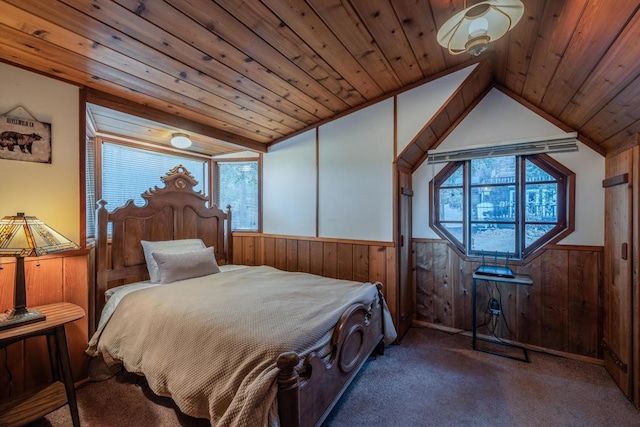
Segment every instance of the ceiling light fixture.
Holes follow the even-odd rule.
[[[193,144],[190,138],[187,134],[181,133],[172,133],[171,143],[174,147],[184,149],[189,147]]]
[[[489,43],[502,37],[516,25],[523,15],[524,11],[524,6],[521,0],[494,0],[482,1],[468,8],[465,0],[463,10],[452,17],[441,27],[437,34],[437,42],[447,49],[450,54],[457,55],[467,52],[474,56],[478,56],[487,49]]]

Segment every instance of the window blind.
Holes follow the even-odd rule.
[[[96,208],[95,157],[95,140],[91,137],[87,137],[86,140],[85,163],[85,174],[86,196],[86,237],[91,238],[95,237],[95,214]]]
[[[112,143],[104,142],[102,146],[102,192],[101,196],[107,203],[106,208],[111,211],[132,199],[136,205],[143,206],[145,202],[141,195],[145,191],[155,187],[162,187],[162,182],[160,178],[177,165],[182,165],[191,173],[198,182],[194,189],[203,192],[207,197],[209,193],[208,182],[208,161],[181,156],[151,151]]]

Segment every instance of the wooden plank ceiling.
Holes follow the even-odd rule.
[[[178,129],[201,135],[205,153],[207,138],[211,138],[211,153],[225,149],[219,140],[228,142],[229,152],[244,147],[261,152],[282,139],[457,68],[471,59],[468,55],[451,56],[435,42],[437,29],[463,6],[463,0],[200,0],[0,0],[0,59],[90,88],[88,97],[106,108],[117,104],[124,112],[167,125],[165,130]],[[617,150],[640,130],[640,19],[638,0],[524,0],[525,15],[513,31],[491,46],[492,82],[514,97],[565,124],[603,152]],[[465,107],[474,103],[465,99]]]

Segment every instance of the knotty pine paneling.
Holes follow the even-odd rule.
[[[490,295],[502,302],[503,317],[495,331],[498,337],[561,352],[602,359],[599,343],[602,337],[602,309],[601,292],[603,284],[603,248],[554,245],[525,265],[511,265],[514,272],[531,276],[534,286],[495,285],[480,280],[477,285],[477,313],[478,325],[486,324],[489,317],[485,315]],[[467,261],[459,257],[445,242],[438,240],[414,240],[416,299],[416,320],[455,329],[471,330],[472,320],[472,272],[479,266],[479,262]],[[491,334],[485,325],[477,330],[482,334]]]
[[[234,264],[257,265],[268,265],[286,271],[306,272],[323,276],[347,280],[375,282],[381,282],[394,321],[397,325],[395,299],[397,294],[396,285],[395,247],[390,243],[352,241],[348,240],[266,235],[254,233],[233,233],[233,260]]]
[[[89,314],[89,268],[88,255],[83,251],[75,251],[68,255],[56,255],[39,258],[25,258],[25,270],[27,293],[27,306],[31,307],[59,302],[71,302],[83,308]],[[46,341],[45,337],[36,337],[7,346],[7,351],[0,351],[0,366],[4,367],[6,362],[10,373],[4,368],[0,369],[0,399],[51,380],[51,375]],[[84,353],[88,340],[88,316],[66,325],[66,332],[75,382],[86,378],[87,373],[88,359]],[[4,311],[13,307],[15,271],[15,262],[13,258],[0,258],[0,310]]]

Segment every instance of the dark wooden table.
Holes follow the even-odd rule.
[[[0,402],[0,426],[21,426],[38,419],[68,403],[74,427],[79,427],[80,425],[70,360],[66,337],[65,324],[83,318],[85,314],[83,308],[70,303],[57,303],[37,307],[33,307],[46,315],[46,320],[6,330],[0,331],[0,349],[16,342],[37,336],[46,336],[53,379],[53,383],[38,387],[32,390],[28,390]]]

